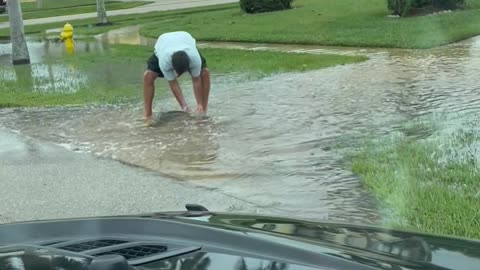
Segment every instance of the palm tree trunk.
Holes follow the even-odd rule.
[[[106,13],[105,4],[104,0],[97,0],[97,25],[104,25],[108,24],[108,21]]]
[[[21,6],[19,0],[7,0],[8,12],[10,27],[10,36],[12,44],[12,61],[14,65],[21,64],[29,64],[30,60],[29,53],[25,37],[24,30],[23,19],[21,10]]]

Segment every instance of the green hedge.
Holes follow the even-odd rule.
[[[434,1],[436,6],[440,8],[453,9],[457,9],[466,7],[465,6],[465,0],[436,0],[438,1]]]
[[[394,14],[402,16],[408,15],[411,10],[415,8],[423,8],[446,9],[459,9],[465,7],[465,0],[387,0],[388,9]]]
[[[407,14],[410,10],[412,6],[412,0],[388,0],[388,8],[394,15],[398,15],[403,16]]]
[[[243,11],[247,13],[255,13],[268,12],[280,10],[291,9],[293,0],[240,0],[240,6]]]

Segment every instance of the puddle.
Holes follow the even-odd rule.
[[[154,105],[156,124],[153,128],[142,127],[142,101],[130,105],[81,107],[9,109],[0,110],[0,125],[37,137],[56,142],[76,151],[89,152],[153,170],[177,180],[190,181],[263,206],[285,210],[292,217],[366,223],[376,223],[379,218],[375,202],[362,188],[357,178],[344,167],[343,161],[345,149],[337,146],[353,146],[367,134],[383,134],[399,127],[401,123],[423,116],[448,113],[472,114],[480,112],[480,84],[477,79],[480,69],[480,37],[455,44],[429,50],[356,49],[327,47],[202,42],[199,46],[319,53],[367,54],[371,60],[359,64],[334,67],[310,72],[281,74],[255,81],[239,81],[227,76],[214,76],[212,85],[209,119],[197,119],[178,112],[166,113],[178,109],[170,92],[158,93]],[[134,32],[122,29],[97,37],[97,42],[89,45],[91,51],[101,50],[98,44],[121,43],[151,45],[152,40],[144,39]],[[191,86],[187,84],[182,86],[189,103],[193,105]],[[131,72],[123,72],[121,76],[115,73],[111,75],[111,83]],[[61,49],[50,47],[48,54]],[[38,56],[46,52],[38,48]]]
[[[117,29],[112,30],[106,33],[100,34],[96,36],[97,40],[101,41],[102,43],[111,44],[119,44],[140,45],[149,46],[153,47],[155,45],[156,39],[144,37],[145,36],[140,35],[139,30],[139,26],[133,26]]]
[[[95,86],[99,83],[106,84],[111,87],[122,85],[138,84],[138,79],[141,75],[144,69],[145,63],[131,64],[127,66],[119,66],[113,63],[105,62],[100,62],[93,68],[86,69],[84,65],[78,64],[76,60],[70,61],[59,61],[61,59],[70,57],[65,48],[64,43],[59,43],[52,39],[48,40],[42,40],[38,38],[30,38],[27,43],[30,55],[31,65],[12,66],[11,61],[11,43],[0,43],[0,83],[8,86],[11,88],[20,88],[37,92],[53,92],[74,93],[80,90]],[[93,39],[75,39],[75,54],[87,54],[89,53],[98,55],[103,53],[109,49],[109,44]],[[117,76],[117,74],[122,74],[122,76]]]
[[[52,57],[62,57],[67,56],[65,50],[64,43],[58,42],[52,39],[46,40],[39,38],[28,38],[27,43],[29,51],[31,64],[43,63],[45,58]],[[89,39],[75,39],[75,52],[80,53],[101,53],[108,49],[108,44]],[[7,42],[0,42],[0,64],[5,65],[11,65],[11,43]]]

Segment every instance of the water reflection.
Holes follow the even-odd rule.
[[[10,79],[12,79],[16,81],[20,86],[21,84],[21,89],[25,89],[27,91],[34,91],[34,83],[32,67],[31,65],[14,65],[13,68],[15,77]],[[4,80],[8,78],[9,77],[3,77],[5,78],[0,78]],[[14,74],[9,73],[12,75]]]
[[[55,39],[47,40],[36,38],[29,38],[27,44],[29,51],[32,64],[44,63],[46,59],[54,57],[65,57],[69,55],[65,48],[64,44],[60,42],[56,42]],[[108,44],[97,41],[99,40],[85,39],[75,39],[75,52],[79,52],[102,53],[106,50],[108,50]],[[11,65],[11,43],[4,43],[0,42],[0,64]]]
[[[25,65],[15,66],[11,65],[11,43],[0,43],[0,79],[3,83],[14,83],[15,90],[20,91],[47,92],[52,92],[73,93],[86,88],[89,82],[88,76],[84,71],[77,68],[74,61],[69,61],[64,63],[50,60],[56,57],[65,57],[69,54],[65,50],[63,44],[52,41],[41,41],[29,40],[28,45],[31,58],[31,65]],[[100,43],[95,41],[80,41],[76,50],[81,51],[89,51],[98,53],[102,51],[104,46]],[[91,47],[95,48],[92,51]]]
[[[45,64],[39,64],[23,65],[9,66],[5,65],[0,68],[0,80],[6,83],[14,83],[13,87],[17,91],[48,92],[52,93],[54,92],[73,93],[85,88],[88,83],[88,78],[83,72],[75,68],[74,64],[60,64],[49,63]]]
[[[153,47],[157,39],[148,38],[143,36],[139,33],[140,26],[133,26],[112,30],[106,33],[97,35],[96,38],[101,42],[105,44],[121,44],[140,45],[149,46]]]
[[[86,90],[99,89],[111,89],[119,87],[128,87],[131,85],[138,85],[144,68],[144,63],[132,64],[123,66],[112,62],[99,62],[96,66],[82,64],[77,58],[73,57],[66,51],[64,45],[53,40],[41,40],[29,39],[28,44],[31,56],[32,62],[31,66],[14,67],[11,64],[11,44],[7,43],[3,44],[0,43],[0,70],[0,81],[17,90],[25,91],[74,93],[84,89]],[[100,56],[105,50],[109,50],[109,46],[97,40],[76,40],[75,51],[80,54],[85,53],[93,53]],[[68,59],[64,62],[62,59]]]

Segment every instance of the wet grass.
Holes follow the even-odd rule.
[[[346,56],[327,54],[320,55],[304,54],[291,54],[274,52],[260,51],[255,52],[242,50],[202,49],[202,53],[211,64],[213,71],[223,73],[235,72],[248,73],[256,73],[262,75],[268,75],[276,73],[303,71],[314,70],[339,65],[361,62],[368,59],[363,56]]]
[[[46,59],[43,63],[39,64],[17,66],[13,67],[4,65],[0,67],[0,74],[2,78],[0,82],[0,107],[50,106],[61,105],[74,105],[90,103],[118,103],[130,100],[136,97],[140,97],[142,67],[141,63],[134,64],[129,60],[121,61],[115,60],[99,62],[84,60],[81,55],[70,57]],[[105,59],[108,55],[104,55],[98,59]]]
[[[477,123],[447,135],[426,139],[418,139],[414,136],[399,135],[368,142],[359,151],[352,155],[351,168],[361,179],[365,187],[373,193],[384,207],[387,217],[386,222],[389,226],[431,233],[480,239],[480,173],[478,167],[478,152],[480,144],[480,134]],[[432,125],[416,126],[416,130],[430,130]],[[406,130],[412,130],[411,126]]]
[[[398,19],[387,18],[388,13],[385,0],[344,0],[340,1],[320,0],[299,0],[295,2],[296,8],[291,10],[253,15],[244,14],[236,8],[220,11],[214,11],[195,14],[191,16],[176,19],[170,23],[153,23],[142,26],[141,34],[150,37],[155,37],[164,32],[182,29],[190,32],[200,40],[217,41],[262,42],[352,46],[415,48],[428,48],[457,41],[480,34],[480,0],[469,0],[470,9],[437,16],[404,18]]]
[[[293,53],[262,51],[251,51],[231,49],[202,48],[201,53],[207,60],[207,64],[212,73],[241,73],[258,74],[262,76],[270,75],[276,73],[314,70],[339,65],[355,63],[367,60],[368,58],[364,56],[348,56],[324,54],[319,55],[315,55],[304,53]],[[153,49],[147,46],[125,45],[111,45],[108,53],[103,55],[81,54],[77,59],[84,63],[92,64],[112,61],[127,62],[125,63],[139,62],[143,64],[149,56],[153,54]]]
[[[133,97],[137,95],[127,89],[117,89],[114,91],[107,91],[98,87],[79,89],[79,91],[73,94],[51,93],[38,93],[31,91],[25,91],[9,88],[1,87],[5,88],[0,91],[3,95],[0,99],[0,108],[13,107],[33,107],[46,106],[69,105],[79,105],[93,103],[104,103],[104,104],[125,102],[130,100]]]
[[[49,59],[46,64],[55,65],[61,64],[74,68],[77,75],[84,74],[88,77],[88,83],[79,87],[75,93],[42,92],[35,89],[35,84],[42,83],[41,80],[32,78],[32,71],[17,69],[13,75],[17,77],[22,76],[19,84],[13,80],[0,79],[0,107],[29,106],[62,105],[70,104],[122,102],[128,100],[136,99],[140,100],[142,86],[141,82],[146,60],[153,52],[151,47],[128,45],[111,45],[104,54],[92,53],[79,53],[72,57]],[[202,53],[207,60],[208,65],[213,75],[213,83],[215,83],[215,74],[236,73],[244,74],[256,77],[282,72],[304,71],[363,61],[367,59],[361,56],[355,57],[350,56],[294,54],[278,52],[269,52],[220,49],[212,49],[202,49]],[[166,90],[166,83],[157,81],[158,92]],[[9,67],[2,66],[0,70],[0,76],[2,70]],[[49,79],[44,79],[43,83],[49,83]],[[185,75],[184,80],[189,79]],[[8,69],[2,72],[7,73]],[[67,81],[72,79],[67,77]]]
[[[44,1],[42,8],[36,8],[35,3],[30,2],[22,3],[22,10],[24,19],[30,19],[51,17],[58,16],[79,14],[86,13],[96,12],[96,2],[83,0],[84,1],[60,1],[56,0],[54,1]],[[124,9],[131,8],[144,5],[151,2],[145,1],[124,2],[118,1],[105,1],[106,11],[113,10]],[[0,16],[0,22],[4,22],[8,21],[8,16]]]

